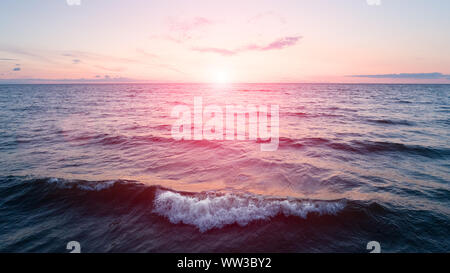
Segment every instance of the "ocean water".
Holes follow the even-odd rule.
[[[450,252],[450,85],[280,84],[244,84],[222,85],[192,84],[137,84],[75,85],[0,85],[0,252],[68,252],[65,245],[70,241],[79,241],[83,252],[366,252],[367,241],[379,241],[382,252]],[[194,97],[203,97],[203,105],[278,105],[280,138],[277,151],[260,151],[260,140],[175,140],[170,133],[175,119],[170,113],[177,104],[193,109]]]

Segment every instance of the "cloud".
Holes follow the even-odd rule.
[[[0,45],[0,51],[9,53],[10,54],[24,56],[33,59],[41,61],[48,63],[55,63],[53,60],[45,56],[39,55],[41,54],[36,54],[23,49],[21,47],[11,46]]]
[[[69,83],[122,83],[141,82],[135,79],[122,77],[112,77],[108,75],[104,76],[97,76],[93,78],[86,78],[64,79],[55,79],[33,78],[9,79],[0,79],[0,84],[33,84],[46,83],[50,84]]]
[[[20,67],[16,67],[11,70],[13,71],[21,71],[21,68]]]
[[[124,68],[120,67],[107,67],[99,65],[95,65],[94,67],[102,70],[113,72],[121,72],[125,70]]]
[[[194,29],[203,27],[209,25],[213,23],[212,21],[204,17],[194,17],[194,18],[186,20],[182,20],[175,18],[170,18],[168,19],[169,23],[169,30],[173,31],[186,33]]]
[[[287,37],[281,38],[275,41],[264,47],[258,48],[255,49],[262,50],[266,50],[283,49],[283,48],[295,45],[301,38],[301,36],[295,36],[293,37]]]
[[[180,74],[186,75],[188,74],[178,69],[171,65],[167,64],[159,63],[160,64],[155,64],[155,65],[168,70],[176,72]]]
[[[284,37],[274,41],[266,45],[262,46],[252,44],[232,50],[211,47],[207,48],[203,48],[195,47],[191,49],[202,52],[206,52],[217,53],[226,56],[234,55],[242,52],[251,51],[260,51],[277,50],[294,45],[303,37],[299,36],[292,36],[290,37]]]
[[[61,53],[62,56],[66,57],[70,57],[74,58],[73,61],[76,59],[79,60],[83,59],[84,60],[100,62],[110,62],[131,63],[138,63],[139,61],[135,59],[126,58],[113,56],[106,55],[95,53],[88,52],[84,51],[66,51]]]
[[[444,74],[436,72],[432,73],[410,73],[388,74],[384,74],[362,75],[350,75],[346,77],[368,78],[387,79],[450,79],[450,74]]]
[[[192,47],[191,49],[194,51],[210,53],[215,53],[226,56],[229,56],[237,54],[240,51],[238,50],[229,50],[220,48],[208,47]]]
[[[158,55],[151,53],[149,53],[142,49],[138,48],[137,50],[136,48],[136,52],[144,57],[148,58],[153,59],[159,58]]]
[[[190,75],[181,70],[175,65],[164,63],[158,55],[146,51],[142,49],[136,49],[133,55],[127,56],[120,56],[77,50],[58,50],[54,51],[34,49],[30,50],[15,46],[7,46],[0,44],[0,53],[5,52],[13,56],[5,55],[0,58],[0,65],[2,61],[7,62],[22,60],[26,61],[31,60],[37,60],[41,64],[51,64],[57,67],[67,67],[68,62],[73,65],[71,69],[81,69],[80,64],[83,68],[88,67],[94,68],[93,72],[101,75],[106,74],[117,74],[126,70],[135,65],[152,67],[152,69],[165,70],[184,75]],[[9,73],[21,71],[21,69],[11,67]],[[204,24],[207,22],[199,19],[194,24]],[[43,79],[44,82],[51,82],[53,80]],[[70,79],[67,81],[78,81],[78,79]],[[40,81],[38,80],[29,79],[35,81]],[[85,80],[88,82],[92,80]]]
[[[10,54],[16,55],[23,56],[29,59],[33,59],[42,62],[57,65],[66,65],[68,60],[60,57],[62,56],[70,58],[70,62],[73,64],[88,63],[107,63],[108,65],[112,63],[116,63],[137,64],[142,62],[136,59],[101,54],[84,51],[70,50],[72,51],[52,51],[34,50],[33,52],[23,49],[19,47],[9,46],[4,46],[0,45],[0,51],[6,52]],[[108,70],[118,71],[123,70],[114,68]],[[16,59],[9,59],[3,58],[6,60],[18,60]]]
[[[171,41],[177,43],[182,43],[187,40],[190,40],[194,38],[198,38],[199,34],[199,31],[210,25],[214,24],[213,21],[204,17],[196,17],[188,19],[184,19],[169,17],[167,21],[168,34],[150,36],[153,38],[160,38]]]
[[[149,60],[149,64],[147,65],[160,67],[171,71],[186,75],[186,73],[178,69],[171,65],[163,63],[160,62],[160,59],[158,55],[151,53],[149,53],[142,49],[136,49],[137,53],[138,53],[147,60]]]
[[[239,53],[250,51],[260,51],[277,50],[292,46],[298,43],[298,41],[303,37],[299,36],[288,36],[276,40],[266,45],[256,45],[252,44],[237,48],[233,50],[211,47],[192,47],[191,49],[195,51],[220,54],[220,55],[227,56],[235,55]]]

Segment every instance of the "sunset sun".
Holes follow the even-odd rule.
[[[221,70],[215,70],[212,74],[212,82],[218,84],[226,84],[230,82],[230,75],[228,71],[224,69],[219,69]]]

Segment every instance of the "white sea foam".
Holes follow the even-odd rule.
[[[110,188],[111,187],[117,182],[117,180],[107,181],[99,181],[95,182],[89,181],[80,181],[68,180],[56,178],[51,178],[46,181],[50,184],[56,184],[58,187],[67,189],[76,188],[87,191],[99,191]]]
[[[165,191],[159,190],[156,194],[154,202],[154,212],[169,219],[173,224],[182,223],[196,226],[202,232],[215,228],[220,228],[235,223],[244,226],[253,221],[260,220],[266,220],[279,214],[287,216],[294,216],[306,218],[309,213],[328,214],[335,214],[346,206],[344,201],[313,201],[268,199],[260,196],[241,196],[233,194],[197,196],[189,196],[170,191]]]
[[[110,188],[110,187],[114,186],[114,184],[118,181],[114,181],[114,180],[112,181],[107,181],[99,182],[88,184],[79,184],[77,185],[79,189],[90,191],[99,191]]]

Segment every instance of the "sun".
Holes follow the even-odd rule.
[[[215,80],[214,78],[215,83],[222,84],[224,84],[228,82],[228,76],[226,72],[222,70],[223,71],[216,71],[215,76]]]
[[[224,70],[219,70],[215,72],[213,81],[217,84],[225,84],[229,82],[229,74]]]
[[[203,81],[214,85],[221,86],[226,86],[230,85],[233,81],[235,76],[233,72],[234,72],[232,68],[226,65],[215,65],[206,68],[203,73]]]

